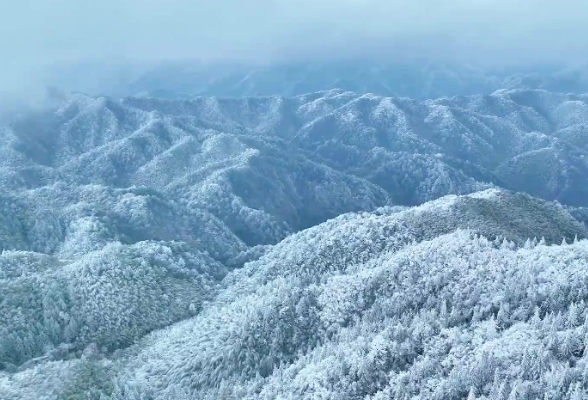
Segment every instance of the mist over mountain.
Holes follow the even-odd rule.
[[[180,73],[177,85],[189,91],[187,98],[171,96],[97,96],[54,90],[43,108],[6,113],[0,124],[0,344],[0,399],[368,399],[560,398],[579,399],[588,391],[586,337],[588,202],[588,95],[536,89],[503,89],[506,79],[477,88],[467,81],[451,95],[433,81],[425,91],[419,74],[404,90],[422,93],[416,99],[389,96],[400,94],[382,81],[390,72],[373,71],[348,87],[356,91],[323,87],[329,69],[317,70],[320,91],[314,91],[310,69],[254,73],[236,86],[229,80],[213,89],[188,88]],[[158,78],[145,75],[130,92],[155,90]],[[529,86],[544,88],[560,84],[546,78]],[[355,76],[360,68],[351,64],[339,76]],[[332,87],[344,87],[343,78],[333,77]],[[372,84],[390,91],[369,93]]]
[[[555,62],[544,63],[540,68],[537,64],[514,63],[510,66],[496,66],[486,63],[459,63],[441,59],[418,59],[399,56],[394,62],[375,57],[339,56],[332,59],[322,59],[315,55],[306,60],[258,62],[236,61],[221,61],[173,60],[166,62],[120,62],[93,61],[65,63],[54,63],[38,73],[40,81],[44,84],[95,95],[117,96],[140,96],[174,98],[192,98],[197,96],[244,97],[279,95],[289,97],[315,92],[335,89],[393,97],[408,97],[419,100],[433,99],[443,97],[490,94],[499,89],[541,89],[555,92],[580,94],[588,91],[588,80],[585,64],[567,65]]]

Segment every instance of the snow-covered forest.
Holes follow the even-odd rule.
[[[588,96],[525,88],[514,80],[513,88],[466,96],[414,99],[332,89],[292,96],[274,88],[273,96],[157,98],[147,94],[119,98],[54,92],[44,108],[1,116],[0,133],[0,399],[184,400],[241,399],[403,399],[580,400],[588,396]]]

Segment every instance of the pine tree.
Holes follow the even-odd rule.
[[[442,326],[447,327],[449,323],[449,314],[447,300],[443,299],[441,303],[440,311],[439,316]]]
[[[577,345],[575,341],[575,337],[572,330],[567,330],[565,333],[559,349],[563,357],[570,358],[576,351]]]
[[[520,380],[516,380],[513,385],[511,389],[510,393],[508,397],[508,400],[519,400],[521,397],[519,395]]]
[[[506,381],[506,380],[501,383],[496,392],[494,397],[491,397],[492,400],[507,400],[508,396],[508,385]]]
[[[505,238],[504,237],[501,243],[500,247],[502,250],[506,250],[511,249],[510,242]]]
[[[588,386],[588,358],[585,353],[583,358],[584,364],[582,372],[582,383],[585,385],[583,386]]]
[[[507,302],[503,301],[501,304],[500,308],[497,315],[497,322],[499,326],[503,329],[507,326],[508,326],[510,319],[510,308]]]
[[[584,322],[583,323],[580,331],[583,336],[583,341],[584,347],[588,348],[588,312],[584,312],[585,314]]]
[[[581,385],[578,381],[573,387],[573,388],[569,397],[569,400],[585,400],[586,398],[586,392],[582,389]]]
[[[540,315],[540,309],[539,307],[535,307],[535,310],[533,316],[531,320],[531,325],[536,329],[540,329],[540,328],[542,325],[542,323]]]
[[[522,358],[519,368],[519,373],[518,375],[520,379],[526,379],[528,375],[529,375],[532,368],[533,361],[532,356],[530,353],[530,350],[528,346],[524,350]]]
[[[474,387],[471,387],[468,395],[467,400],[476,400],[475,391]]]
[[[578,307],[576,303],[572,303],[569,308],[568,310],[568,314],[567,318],[566,325],[569,328],[573,328],[580,325],[580,316]]]
[[[502,383],[500,380],[499,370],[497,367],[494,372],[493,382],[492,383],[490,389],[490,394],[489,392],[490,399],[496,399],[500,390],[501,385]]]

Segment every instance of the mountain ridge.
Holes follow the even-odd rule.
[[[338,61],[286,62],[261,65],[202,63],[188,60],[139,66],[123,65],[113,68],[112,62],[107,64],[56,65],[54,70],[49,69],[44,71],[43,81],[50,85],[95,95],[120,96],[142,96],[166,98],[188,98],[196,96],[245,97],[275,95],[290,97],[312,92],[337,88],[362,93],[372,92],[383,96],[410,97],[422,100],[457,95],[489,94],[498,89],[509,88],[543,89],[555,92],[588,93],[588,83],[584,65],[569,66],[559,65],[534,65],[530,68],[522,65],[500,68],[493,68],[482,65],[460,65],[421,60],[401,62],[387,62],[383,60],[347,59]],[[97,81],[88,78],[89,74],[95,76]]]
[[[183,298],[178,304],[178,312],[193,316],[137,339],[134,345],[113,354],[90,346],[77,356],[56,348],[44,362],[28,364],[23,370],[6,375],[0,372],[0,393],[7,399],[16,398],[35,387],[56,395],[80,391],[90,383],[92,389],[111,393],[113,399],[158,398],[273,398],[279,394],[311,398],[319,391],[341,398],[354,398],[358,389],[364,394],[399,390],[401,375],[390,375],[390,386],[386,385],[389,368],[408,369],[412,382],[405,390],[431,397],[458,398],[477,384],[481,392],[498,389],[491,371],[482,372],[489,361],[478,357],[484,346],[463,349],[481,371],[461,382],[457,375],[461,368],[446,366],[449,376],[426,379],[411,369],[426,361],[418,353],[434,351],[426,341],[453,341],[448,334],[456,328],[473,340],[477,335],[503,343],[504,351],[491,356],[495,366],[503,368],[501,378],[511,385],[518,373],[514,361],[522,357],[518,339],[506,346],[522,323],[535,335],[550,335],[543,327],[563,305],[537,288],[556,293],[560,290],[552,270],[559,264],[560,273],[581,274],[582,278],[565,282],[580,289],[585,281],[586,243],[587,229],[558,205],[507,191],[492,189],[466,196],[450,196],[416,207],[347,214],[289,237],[257,259],[230,273],[217,287],[207,284],[217,294],[203,302],[202,311]],[[388,337],[387,324],[404,324],[411,332],[428,311],[443,317],[437,322],[427,321],[432,336],[405,343],[407,359],[373,364],[364,356],[345,361],[347,352],[335,356],[346,342],[352,354],[364,334],[370,338],[366,345],[408,340],[406,335]],[[324,368],[324,373],[307,375],[306,370],[316,364],[345,362],[360,369],[364,359],[372,368],[341,380],[336,389],[322,381],[323,375],[338,374],[338,368]],[[130,271],[124,258],[109,266],[108,258],[122,255],[108,250],[117,246],[103,248],[107,258],[88,255],[77,261],[77,268],[105,268],[109,276]],[[98,309],[90,297],[86,305],[105,314],[92,317],[108,321],[110,306],[122,306],[110,296],[101,298],[106,304]],[[481,267],[499,295],[487,288],[463,287],[466,282],[482,278]],[[585,329],[579,319],[571,329],[558,324],[557,332],[570,332],[575,339]],[[117,337],[107,332],[118,327],[110,322],[95,333],[108,340]],[[559,347],[551,350],[544,362],[554,365],[563,354]],[[167,255],[178,257],[168,250],[143,253],[165,262]],[[479,305],[468,311],[468,300],[479,289]],[[206,292],[190,290],[172,296],[207,296]],[[60,368],[70,377],[60,384],[53,368]],[[387,302],[395,290],[403,290],[403,297],[395,297],[402,305]],[[541,304],[546,308],[541,317],[533,317],[533,306]],[[129,314],[129,322],[146,324],[144,317]],[[525,240],[529,233],[547,237],[547,241]],[[177,259],[166,267],[185,274]],[[377,385],[371,387],[368,377],[378,373]],[[574,373],[580,373],[585,361],[578,355],[579,363]],[[81,378],[91,368],[95,381]],[[147,249],[156,244],[140,243],[133,247]],[[505,298],[514,307],[505,315]],[[157,264],[145,263],[145,267],[158,272]],[[520,287],[537,292],[527,297]],[[469,327],[472,310],[477,325]],[[132,285],[149,284],[149,280],[137,280]],[[8,261],[16,254],[8,252],[2,256]],[[137,291],[125,284],[123,293]],[[503,229],[508,219],[515,229]],[[88,279],[98,279],[94,274],[79,282],[85,284]],[[571,245],[557,245],[563,237]],[[309,389],[303,382],[311,381],[314,389]],[[53,283],[53,295],[61,293]],[[411,295],[416,290],[430,295]],[[516,278],[509,274],[521,268]],[[450,303],[444,312],[443,299]],[[500,324],[501,329],[492,328],[492,323]],[[448,292],[439,292],[448,284]],[[150,301],[162,301],[155,295]],[[418,310],[411,318],[409,310]]]
[[[580,344],[588,331],[578,316],[586,311],[585,296],[588,226],[588,147],[582,145],[588,113],[588,96],[516,89],[481,95],[421,101],[331,90],[290,97],[163,99],[131,97],[116,99],[75,94],[61,98],[53,108],[15,116],[0,127],[0,369],[0,398],[33,399],[41,392],[49,399],[75,399],[88,394],[97,400],[275,398],[383,399],[408,397],[462,399],[472,392],[484,399],[501,390],[533,398],[546,393],[574,391],[588,367],[588,359]],[[519,346],[531,342],[525,354]]]

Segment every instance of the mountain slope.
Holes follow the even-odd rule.
[[[499,91],[492,94],[421,101],[332,90],[293,97],[162,99],[129,97],[118,100],[74,94],[59,99],[53,108],[12,116],[0,126],[0,373],[0,399],[49,398],[141,399],[291,398],[374,399],[411,397],[455,399],[501,391],[532,398],[579,393],[585,372],[584,337],[586,241],[557,246],[588,237],[588,150],[581,141],[588,114],[587,97],[529,90]]]
[[[56,180],[73,179],[73,183],[98,183],[118,186],[151,185],[157,188],[181,177],[195,182],[219,169],[235,171],[250,160],[284,158],[306,169],[313,163],[375,182],[397,197],[396,203],[417,204],[452,192],[456,194],[479,190],[490,183],[575,205],[585,202],[586,150],[580,140],[588,115],[585,96],[518,90],[497,92],[487,96],[445,98],[421,102],[400,98],[391,98],[337,91],[323,92],[291,98],[274,97],[241,99],[203,98],[187,101],[128,98],[118,101],[74,96],[54,112],[17,119],[4,129],[2,150],[5,185],[42,184]]]
[[[106,239],[132,243],[142,240],[179,240],[200,246],[224,263],[238,258],[251,247],[275,244],[290,234],[350,211],[371,210],[384,205],[416,205],[449,194],[467,194],[495,186],[524,192],[573,207],[588,206],[588,150],[579,142],[588,113],[585,96],[555,94],[541,91],[501,91],[488,96],[459,97],[422,101],[332,91],[287,98],[216,99],[174,100],[126,98],[119,101],[75,95],[62,99],[54,109],[16,116],[1,129],[0,159],[3,217],[5,222],[0,229],[0,247],[51,253],[68,251],[84,221],[98,220]]]
[[[419,394],[423,398],[461,399],[472,389],[477,396],[499,390],[518,391],[532,397],[548,392],[554,394],[567,391],[570,383],[579,382],[587,363],[580,346],[586,327],[582,321],[588,252],[585,240],[569,245],[546,245],[566,236],[568,242],[588,235],[587,228],[572,218],[562,207],[510,192],[491,190],[467,196],[452,196],[411,209],[384,208],[372,213],[347,214],[287,238],[254,262],[227,275],[217,296],[194,317],[151,334],[134,346],[114,357],[86,350],[87,355],[62,361],[47,361],[13,374],[0,376],[2,398],[33,398],[26,394],[42,389],[49,397],[82,392],[89,383],[95,392],[117,399],[240,398],[300,398],[375,399]],[[547,243],[526,242],[528,235],[547,237]],[[573,361],[575,366],[560,370],[561,362]],[[544,366],[537,370],[534,366],[539,359]],[[64,374],[68,377],[62,384],[57,379]],[[53,371],[58,367],[64,371],[59,375]],[[492,242],[484,236],[496,237]]]
[[[413,209],[380,215],[351,215],[342,217],[289,238],[257,261],[230,276],[225,289],[210,307],[194,319],[152,336],[130,367],[135,373],[129,380],[152,390],[157,399],[175,386],[199,398],[275,398],[281,396],[296,398],[313,398],[321,393],[324,398],[367,398],[379,391],[404,390],[418,394],[444,376],[434,395],[453,399],[476,384],[483,393],[485,385],[492,384],[494,370],[485,371],[486,365],[471,366],[488,375],[460,380],[461,368],[448,362],[458,355],[436,353],[438,345],[451,345],[476,361],[494,363],[506,381],[516,378],[510,357],[521,357],[517,343],[506,349],[507,354],[490,360],[476,359],[492,342],[479,349],[474,346],[477,335],[491,335],[491,319],[496,318],[500,326],[493,335],[497,343],[508,340],[520,327],[504,331],[519,322],[529,321],[537,305],[546,313],[557,313],[563,306],[550,294],[540,295],[542,290],[571,290],[558,285],[583,285],[584,280],[567,280],[565,273],[583,274],[586,257],[584,242],[570,249],[542,247],[519,250],[511,243],[493,244],[468,232],[449,233],[468,225],[486,235],[508,217],[517,216],[515,225],[524,231],[539,214],[531,211],[536,206],[549,224],[555,224],[557,235],[569,230],[560,223],[568,220],[573,227],[567,235],[587,233],[563,211],[557,212],[531,199],[499,192],[486,192],[472,197],[445,199]],[[473,348],[452,343],[451,331],[469,335]],[[423,377],[419,369],[427,363],[439,363],[446,372],[429,369]],[[521,240],[527,235],[509,229],[506,235]],[[564,356],[555,350],[548,363],[557,363],[556,358]],[[535,289],[538,297],[527,296],[523,288]],[[557,278],[551,274],[556,268],[564,275]],[[578,302],[582,299],[573,297],[565,301]],[[508,206],[520,206],[518,213]],[[502,309],[510,306],[508,316]]]
[[[58,357],[60,352],[80,351],[90,344],[107,352],[129,345],[148,332],[196,314],[205,300],[210,299],[219,281],[227,272],[222,265],[182,244],[143,242],[131,246],[112,243],[97,251],[88,253],[74,261],[28,252],[4,252],[0,258],[0,284],[3,292],[0,307],[3,317],[0,323],[0,360],[4,363],[19,365],[34,358],[45,355],[48,349],[54,349],[49,357]]]
[[[173,225],[175,238],[187,241],[200,241],[213,233],[228,229],[223,235],[229,247],[214,250],[217,258],[227,260],[243,249],[243,242],[250,246],[275,243],[294,231],[308,227],[345,212],[375,208],[389,203],[389,196],[384,190],[360,178],[340,172],[310,159],[301,151],[294,150],[283,140],[257,140],[253,137],[242,138],[234,128],[230,133],[211,128],[199,122],[145,111],[108,100],[78,96],[71,99],[54,112],[16,118],[4,131],[2,152],[13,157],[5,157],[2,162],[3,175],[2,186],[7,194],[6,206],[20,207],[28,213],[44,212],[48,205],[59,226],[46,234],[57,241],[62,241],[68,226],[78,219],[107,214],[114,220],[124,219],[125,228],[113,228],[118,234],[127,229],[130,240],[161,239],[169,240]],[[31,239],[30,217],[23,215],[11,225],[24,224],[25,228],[11,228],[13,232],[27,231],[22,234]],[[56,251],[39,249],[30,241],[15,247],[37,251]],[[46,137],[47,141],[32,140],[33,135]],[[4,248],[15,248],[9,241]],[[119,210],[126,215],[111,215]],[[269,190],[274,196],[263,196]]]

